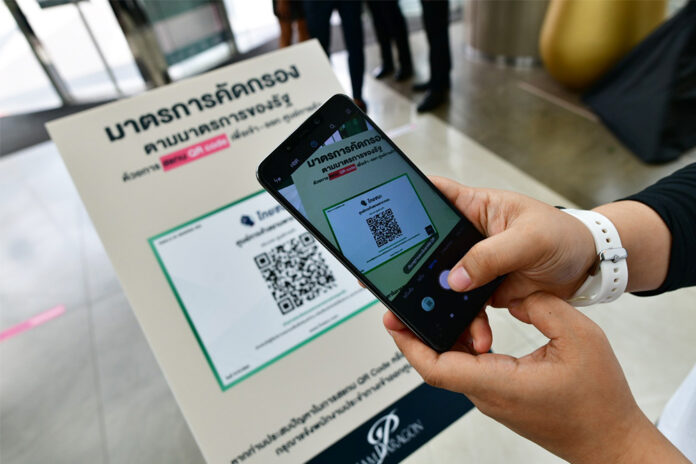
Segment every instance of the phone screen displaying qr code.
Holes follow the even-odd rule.
[[[282,314],[286,314],[314,300],[333,289],[337,286],[336,279],[323,255],[324,251],[310,234],[304,233],[299,236],[277,245],[254,257],[255,262],[273,298]]]
[[[378,247],[383,246],[402,236],[404,234],[394,216],[392,209],[386,209],[386,210],[376,214],[366,219],[367,224]]]

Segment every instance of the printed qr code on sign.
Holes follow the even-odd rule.
[[[366,219],[367,224],[378,247],[380,247],[391,242],[402,235],[402,231],[393,214],[392,209],[387,209]]]
[[[258,255],[254,259],[256,264],[281,313],[286,314],[308,302],[313,300],[337,286],[334,275],[322,255],[323,252],[313,237],[308,232],[272,248]]]

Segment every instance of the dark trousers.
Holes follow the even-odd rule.
[[[448,26],[449,24],[449,5],[447,0],[443,1],[437,0],[421,0],[423,15],[423,22],[429,46],[430,82],[430,88],[437,91],[445,91],[450,85],[451,57]]]
[[[353,97],[362,100],[362,90],[365,66],[363,28],[362,29],[361,12],[362,2],[349,0],[341,1],[319,1],[305,0],[304,5],[307,24],[311,37],[318,39],[326,53],[330,55],[330,43],[331,31],[330,18],[334,9],[338,10],[342,25],[342,29],[348,55],[348,61]]]
[[[405,19],[398,4],[398,0],[368,0],[367,4],[371,12],[373,19],[374,28],[380,48],[383,67],[389,69],[394,67],[394,62],[392,54],[392,41],[394,41],[398,52],[399,64],[402,70],[407,71],[412,70],[411,52],[408,37],[408,31]]]

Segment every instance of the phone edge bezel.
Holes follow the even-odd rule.
[[[436,351],[441,353],[447,351],[457,342],[455,338],[452,343],[445,347],[428,339],[422,332],[400,315],[398,310],[387,298],[383,298],[380,291],[370,282],[366,280],[350,261],[337,250],[333,250],[333,245],[286,199],[271,184],[266,182],[260,174],[264,165],[270,161],[289,140],[293,139],[305,123],[323,110],[335,99],[345,99],[361,116],[365,118],[380,135],[384,139],[393,146],[401,156],[425,181],[452,209],[458,215],[459,219],[469,222],[482,238],[478,241],[486,238],[452,203],[405,154],[391,138],[366,114],[359,109],[349,97],[343,94],[335,94],[325,102],[314,112],[309,116],[281,143],[267,156],[259,164],[256,171],[256,179],[266,191],[277,201],[299,222],[345,267],[388,309],[421,340]],[[476,316],[477,312],[471,316],[465,327],[469,325]]]

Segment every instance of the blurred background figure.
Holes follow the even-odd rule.
[[[368,0],[367,4],[372,16],[375,33],[379,44],[382,64],[373,71],[373,76],[378,79],[382,79],[395,71],[392,49],[392,40],[395,44],[398,52],[399,67],[394,74],[395,81],[402,81],[410,78],[413,74],[413,69],[406,22],[397,0]]]
[[[296,26],[299,43],[310,38],[304,11],[303,0],[273,0],[273,11],[279,22],[280,28],[279,45],[281,48],[286,47],[292,44],[293,30],[293,24],[297,25]]]
[[[445,0],[421,0],[422,8],[423,23],[429,48],[430,79],[426,82],[415,84],[413,88],[416,91],[425,91],[425,96],[417,107],[418,112],[426,112],[434,109],[446,101],[447,95],[451,85],[450,77],[451,65],[451,57],[449,37],[449,2]]]
[[[345,44],[348,55],[348,62],[353,98],[357,106],[366,112],[366,104],[362,97],[362,90],[364,78],[365,63],[363,29],[361,20],[362,2],[349,0],[343,1],[320,1],[304,0],[304,5],[308,29],[311,37],[318,39],[328,56],[330,52],[331,25],[330,20],[333,11],[337,10],[340,17]]]

